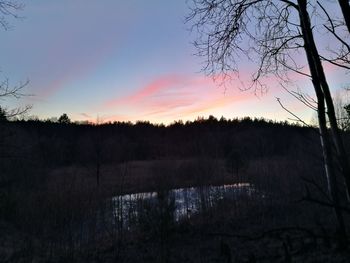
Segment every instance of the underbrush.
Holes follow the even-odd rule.
[[[335,221],[331,208],[307,202],[300,202],[305,192],[305,184],[302,177],[307,178],[308,182],[317,182],[322,190],[325,185],[317,169],[312,170],[303,162],[295,158],[292,163],[289,156],[270,158],[259,158],[246,163],[241,169],[233,170],[228,169],[224,161],[207,158],[198,158],[186,160],[162,160],[127,162],[113,166],[101,167],[100,184],[96,185],[94,167],[79,168],[71,166],[47,171],[42,182],[30,186],[24,181],[18,188],[12,187],[2,195],[1,210],[6,212],[6,217],[2,217],[1,226],[3,231],[1,257],[4,262],[213,262],[310,262],[315,257],[328,262],[338,262],[347,257],[346,251],[338,252],[337,247],[337,238],[334,227]],[[179,220],[173,215],[176,208],[174,200],[169,191],[173,188],[185,186],[200,186],[200,211],[187,215]],[[218,185],[228,183],[248,183],[253,187],[251,192],[237,194],[234,199],[224,198],[217,199],[204,189],[210,185]],[[154,191],[158,194],[153,201],[141,200],[137,206],[125,208],[121,200],[122,194],[143,191]],[[316,198],[321,195],[314,191]]]

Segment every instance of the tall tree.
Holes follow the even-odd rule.
[[[337,217],[339,231],[345,234],[344,221],[341,212],[337,207],[339,200],[337,185],[334,166],[335,162],[332,155],[332,148],[336,148],[336,155],[345,183],[348,192],[350,192],[350,172],[349,165],[337,122],[332,98],[315,40],[308,7],[311,2],[304,0],[234,0],[230,1],[224,0],[193,0],[189,20],[194,21],[193,29],[197,30],[199,36],[195,44],[199,55],[204,57],[206,63],[204,69],[214,76],[219,73],[229,75],[239,70],[239,63],[242,55],[253,61],[258,65],[252,73],[252,86],[259,90],[266,89],[262,79],[272,74],[278,77],[283,87],[290,81],[288,73],[292,72],[300,74],[311,79],[317,100],[317,106],[313,105],[302,96],[298,98],[305,104],[318,111],[319,130],[329,191],[335,205],[335,213]],[[298,59],[302,50],[306,56],[306,63],[309,69],[309,73],[303,72],[303,66]],[[326,120],[328,116],[330,123],[331,133],[327,130]]]

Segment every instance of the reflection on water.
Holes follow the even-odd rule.
[[[137,221],[140,214],[162,206],[162,209],[168,209],[172,214],[174,220],[179,221],[184,218],[188,218],[195,214],[212,207],[221,200],[236,200],[244,195],[246,196],[250,196],[255,193],[254,187],[248,183],[241,183],[239,184],[235,184],[216,186],[209,186],[197,187],[181,188],[164,191],[154,192],[149,192],[129,194],[117,196],[112,199],[114,210],[114,217],[119,221],[123,221],[125,226]]]

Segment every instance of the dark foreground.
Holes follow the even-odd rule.
[[[311,129],[256,120],[231,121],[210,119],[186,124],[176,123],[170,127],[156,126],[145,123],[134,124],[113,124],[100,126],[42,123],[14,123],[3,125],[1,131],[0,232],[0,262],[348,262],[349,249],[340,244],[332,208],[328,201],[321,155],[317,134]],[[179,204],[172,193],[171,189],[196,187],[194,198],[184,198],[181,202],[185,212],[181,217],[176,215]],[[222,185],[248,185],[252,188],[234,191],[232,195],[225,196],[220,191],[212,192],[208,190],[210,185],[222,190]],[[344,200],[343,211],[346,223],[350,222],[348,205]],[[140,195],[136,198],[130,193],[154,193],[153,199]],[[126,195],[131,200],[127,206],[123,199]]]

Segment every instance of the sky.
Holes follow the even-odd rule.
[[[26,7],[18,13],[21,19],[10,19],[11,30],[1,30],[0,55],[0,80],[8,79],[13,86],[29,80],[24,92],[29,95],[18,100],[7,99],[0,102],[9,108],[31,104],[32,108],[29,114],[43,119],[57,117],[66,112],[72,120],[79,121],[87,120],[93,122],[149,120],[154,123],[170,123],[176,120],[191,120],[212,115],[218,118],[241,118],[247,116],[282,121],[292,117],[278,103],[276,98],[280,98],[284,105],[307,122],[311,120],[314,113],[287,93],[273,76],[265,80],[269,92],[256,94],[253,90],[241,91],[247,87],[244,80],[249,78],[248,68],[240,72],[241,78],[224,82],[219,74],[215,80],[201,71],[202,58],[195,56],[196,51],[192,44],[196,36],[189,31],[190,25],[183,22],[190,11],[185,0],[130,0],[126,1],[104,0],[33,0],[24,2]],[[350,86],[349,75],[338,69],[327,65],[327,77],[333,91]],[[291,89],[298,88],[313,94],[310,80],[301,77]]]

